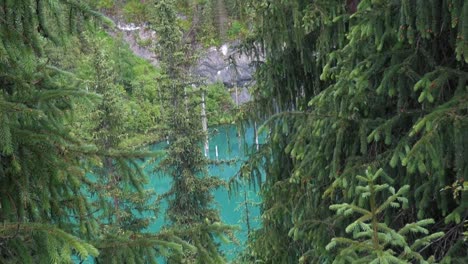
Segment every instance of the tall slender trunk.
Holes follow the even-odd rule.
[[[220,36],[221,41],[225,42],[226,40],[227,27],[228,19],[227,11],[224,0],[217,0],[216,7],[216,21],[219,33],[219,38]]]
[[[244,185],[244,199],[245,211],[246,219],[247,233],[247,237],[249,238],[251,233],[250,216],[250,214],[248,204],[248,200],[246,187]]]
[[[205,92],[206,91],[202,90],[202,107],[201,111],[202,125],[203,132],[204,132],[206,136],[205,139],[204,148],[204,152],[206,157],[209,157],[209,146],[208,129],[207,122],[206,107],[205,96]]]

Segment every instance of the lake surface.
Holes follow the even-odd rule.
[[[225,188],[221,188],[213,192],[216,203],[214,206],[219,209],[222,222],[226,224],[238,226],[238,230],[234,232],[235,236],[239,243],[222,244],[221,249],[226,256],[228,260],[233,260],[237,254],[241,252],[247,239],[247,227],[245,209],[245,199],[248,205],[250,225],[252,229],[258,228],[260,224],[259,214],[260,216],[259,207],[260,199],[257,188],[241,182],[239,187],[236,192],[230,192]],[[242,163],[247,158],[248,148],[252,148],[255,143],[254,128],[247,129],[243,135],[239,135],[236,126],[223,126],[210,129],[209,146],[209,159],[216,161],[235,161],[228,163],[219,163],[209,166],[209,174],[223,179],[227,181],[237,173]],[[145,188],[153,190],[158,194],[162,194],[170,190],[171,182],[170,178],[153,171],[153,167],[149,166],[146,169],[150,179],[150,183]],[[149,227],[146,231],[152,233],[157,233],[165,224],[164,218],[166,206],[166,202],[163,202],[157,219]],[[167,142],[161,142],[150,147],[151,150],[159,150],[163,149],[167,146]],[[91,260],[84,263],[93,263]]]
[[[234,233],[240,244],[233,243],[222,245],[221,248],[230,261],[242,250],[247,237],[247,227],[245,209],[245,195],[248,203],[250,225],[253,230],[260,225],[259,214],[259,207],[260,199],[258,195],[258,188],[241,183],[237,192],[230,192],[225,188],[221,188],[213,192],[216,203],[215,206],[219,209],[220,213],[221,219],[225,224],[235,225],[240,229]],[[209,158],[212,160],[224,161],[235,160],[235,162],[212,165],[209,166],[209,174],[223,179],[227,181],[235,175],[238,171],[242,162],[246,160],[247,148],[251,148],[255,143],[254,129],[250,128],[246,130],[244,135],[238,135],[238,129],[234,126],[222,126],[210,130],[209,147]],[[150,184],[146,187],[155,190],[157,194],[162,194],[170,190],[171,180],[163,175],[151,175],[150,170],[146,171],[150,174]],[[161,216],[149,227],[148,232],[157,232],[164,224],[165,204],[163,204],[160,212]],[[166,141],[153,146],[152,149],[156,150],[164,148],[167,144]]]

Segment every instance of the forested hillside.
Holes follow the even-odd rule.
[[[117,0],[0,0],[0,250],[0,263],[272,263],[468,263],[468,0]],[[210,166],[222,163],[233,167],[238,160],[209,160],[207,148],[208,127],[236,123],[241,131],[252,128],[256,137],[248,159],[229,183],[210,173]],[[241,105],[232,101],[229,88],[237,90],[237,79],[228,87],[224,82],[210,83],[195,74],[194,68],[205,50],[220,50],[227,59],[225,73],[233,69],[239,75],[233,53],[229,53],[227,43],[246,55],[257,70],[249,91],[253,100]],[[226,224],[221,217],[214,190],[229,187],[232,195],[240,194],[240,184],[246,182],[255,187],[261,197],[261,226],[256,230],[250,227],[247,195],[244,202],[249,236],[246,245],[240,244],[234,233],[239,227]],[[170,179],[170,189],[162,195],[147,187],[147,183],[161,181],[161,173]],[[142,38],[123,31],[116,23],[144,29],[150,38]],[[230,243],[244,250],[240,255],[231,258],[221,247]],[[151,61],[137,56],[134,45],[151,55]],[[150,233],[148,228],[158,220],[164,222],[160,230]],[[154,143],[165,143],[161,151],[155,151]]]

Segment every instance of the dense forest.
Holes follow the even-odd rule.
[[[0,0],[0,263],[368,263],[468,263],[468,0],[115,0]],[[248,57],[255,71],[255,81],[249,84],[250,101],[240,104],[232,99],[233,88],[221,83],[209,83],[194,74],[193,70],[205,50],[220,48],[226,42]],[[234,123],[240,132],[253,127],[265,139],[254,147],[245,146],[250,156],[228,182],[210,174],[209,165],[231,161],[211,161],[205,151],[209,128]],[[238,227],[224,223],[213,195],[214,190],[227,187],[232,195],[240,192],[242,182],[254,186],[261,198],[261,227],[249,231],[247,241],[242,245],[234,235]],[[170,190],[161,195],[144,186],[157,174],[164,174],[172,180]],[[150,38],[137,37],[133,45],[119,28],[121,24],[144,29]],[[236,257],[228,256],[221,246],[231,243],[243,249]],[[164,224],[159,232],[148,232],[148,227],[162,217]],[[168,142],[165,149],[156,151],[150,146],[159,142]],[[151,55],[147,58],[135,53],[134,45]]]

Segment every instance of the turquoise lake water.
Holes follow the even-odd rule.
[[[245,219],[244,194],[247,195],[249,213],[250,225],[252,229],[257,228],[260,224],[259,216],[260,214],[258,205],[260,201],[258,191],[255,187],[240,183],[241,184],[236,193],[232,192],[230,194],[226,188],[221,188],[213,192],[216,203],[214,206],[218,208],[220,212],[221,219],[225,224],[234,225],[238,227],[235,235],[239,243],[222,244],[221,249],[229,260],[234,259],[237,254],[242,251],[247,238],[247,227]],[[224,126],[210,129],[209,150],[209,159],[221,161],[235,160],[235,163],[211,165],[209,167],[209,174],[213,176],[217,176],[227,181],[235,175],[238,171],[242,162],[246,160],[246,146],[251,147],[254,145],[254,129],[252,128],[246,130],[244,135],[239,136],[235,126]],[[158,173],[149,173],[153,170],[148,167],[147,172],[150,178],[150,182],[145,188],[154,190],[158,194],[162,194],[170,189],[171,182],[170,178]],[[164,224],[165,204],[163,201],[159,215],[156,221],[149,226],[147,232],[158,232]],[[163,149],[168,143],[162,142],[151,147],[152,150]],[[216,157],[216,147],[218,151],[218,157]],[[92,261],[88,261],[85,263],[92,263]]]
[[[259,206],[260,199],[257,193],[257,189],[247,184],[242,184],[237,193],[230,192],[225,188],[221,188],[213,192],[216,203],[215,206],[219,209],[220,213],[221,219],[225,224],[235,225],[240,229],[235,234],[240,243],[239,245],[233,243],[220,246],[230,261],[242,250],[243,244],[247,238],[247,227],[245,219],[244,195],[244,191],[247,196],[249,212],[249,217],[251,228],[256,229],[259,225]],[[209,165],[209,174],[213,176],[217,176],[227,181],[235,175],[238,171],[242,162],[246,160],[246,146],[251,147],[254,145],[254,128],[245,130],[245,135],[238,136],[237,130],[235,126],[224,126],[210,129],[209,150],[209,159],[214,160],[223,161],[236,160],[236,163]],[[154,190],[159,194],[167,192],[170,188],[171,182],[169,178],[159,175],[150,175],[151,181],[148,187]],[[163,203],[160,217],[149,228],[148,232],[157,232],[164,224],[164,211],[165,207]],[[153,149],[160,149],[167,145],[166,141],[153,146]],[[218,150],[218,157],[216,157],[216,146]]]

